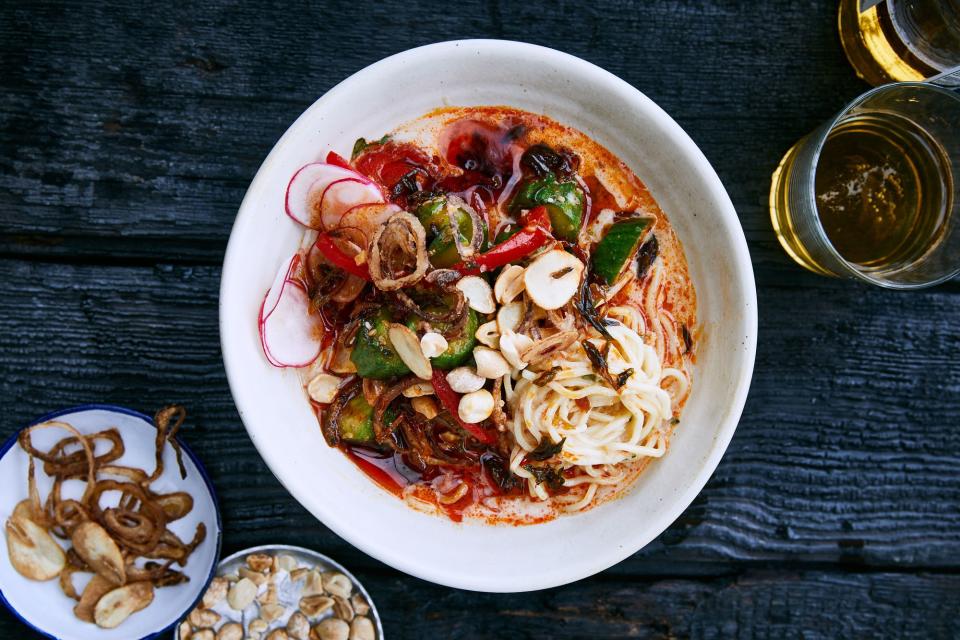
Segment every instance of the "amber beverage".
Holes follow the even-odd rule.
[[[770,197],[771,222],[782,246],[795,261],[810,270],[825,275],[851,277],[889,288],[917,288],[942,282],[960,272],[960,143],[953,127],[960,121],[960,94],[929,83],[898,83],[874,89],[856,100],[833,119],[791,147],[774,173]]]
[[[860,78],[875,86],[894,81],[919,81],[934,76],[960,63],[960,0],[840,0],[838,22],[840,38],[846,55]]]

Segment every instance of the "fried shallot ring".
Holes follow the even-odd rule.
[[[48,453],[39,451],[33,447],[31,437],[32,431],[49,428],[59,428],[71,432],[83,448],[86,458],[85,473],[87,477],[87,482],[81,502],[87,503],[96,481],[96,462],[92,447],[88,439],[70,424],[54,420],[33,425],[22,430],[18,437],[19,446],[30,455],[39,458],[45,462],[52,461],[56,464],[56,459]],[[51,476],[60,474],[47,474]]]
[[[76,591],[75,587],[72,581],[72,575],[76,572],[81,570],[68,562],[61,571],[59,575],[59,585],[64,594],[68,597],[78,601],[80,600],[80,596]]]
[[[84,502],[94,520],[103,524],[113,535],[118,545],[142,555],[149,551],[158,544],[166,527],[166,516],[162,508],[154,504],[144,489],[138,484],[105,479],[97,482],[88,499]],[[99,505],[99,496],[108,491],[117,491],[135,496],[140,502],[139,512],[150,521],[151,528],[148,536],[144,536],[145,526],[142,519],[138,518],[140,525],[139,529],[117,519],[107,520],[105,513]]]
[[[41,504],[35,478],[35,464],[33,455],[28,455],[29,460],[28,465],[28,491],[31,519],[35,519],[35,523],[45,528],[50,528],[51,524],[51,519],[46,510],[45,505]]]
[[[386,445],[389,441],[391,433],[384,424],[384,415],[388,407],[397,397],[401,395],[402,391],[422,381],[415,376],[411,375],[402,379],[395,384],[384,391],[377,400],[373,408],[373,426],[375,437],[378,443]]]
[[[402,211],[393,215],[383,224],[379,226],[369,245],[369,273],[374,284],[379,290],[392,291],[417,282],[423,278],[429,266],[429,261],[426,248],[426,234],[424,228],[418,219],[410,213]],[[410,267],[411,258],[413,262],[411,271],[405,275],[400,275],[405,269]]]
[[[62,528],[67,537],[71,535],[73,531],[76,527],[90,519],[88,511],[79,501],[70,499],[55,503],[54,508],[54,518],[58,526]]]
[[[86,474],[87,461],[83,451],[76,451],[68,454],[64,453],[67,448],[79,444],[76,437],[68,437],[61,440],[46,454],[50,459],[44,458],[44,471],[49,475],[73,476]],[[125,446],[119,433],[115,427],[103,431],[83,436],[95,451],[97,440],[105,440],[111,443],[111,449],[99,456],[95,455],[94,462],[97,467],[119,459],[125,452]]]
[[[171,586],[188,582],[189,578],[181,572],[171,568],[175,561],[169,560],[162,564],[155,562],[146,562],[143,567],[138,567],[130,563],[126,568],[126,574],[129,582],[134,582],[149,581],[156,587],[160,587]]]
[[[182,460],[182,452],[176,436],[186,417],[186,412],[183,406],[171,405],[161,409],[155,414],[154,423],[157,429],[156,444],[156,466],[154,471],[147,479],[146,484],[150,484],[162,475],[164,467],[162,461],[164,446],[164,442],[168,442],[174,450],[182,479],[186,477],[186,470]],[[171,418],[176,416],[176,420],[172,426],[170,424]]]
[[[156,524],[145,514],[135,511],[119,508],[107,508],[102,515],[105,527],[120,540],[137,545],[147,545],[155,538]],[[162,532],[158,538],[162,539]]]
[[[124,478],[132,482],[142,485],[147,484],[148,476],[145,471],[137,468],[118,465],[106,465],[98,468],[98,473],[102,474],[111,475]]]

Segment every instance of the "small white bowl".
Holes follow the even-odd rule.
[[[634,87],[590,63],[550,49],[518,42],[470,40],[435,44],[407,51],[373,64],[339,84],[307,109],[276,144],[250,185],[233,228],[223,268],[220,304],[222,350],[231,391],[251,438],[272,471],[297,500],[335,532],[364,551],[395,568],[436,583],[473,590],[512,592],[552,587],[592,575],[632,555],[668,527],[694,499],[715,469],[733,434],[743,408],[753,368],[757,330],[756,292],[748,249],[735,211],[715,172],[695,144],[669,116]],[[284,190],[295,169],[334,150],[347,156],[356,137],[374,138],[443,105],[506,105],[544,114],[584,132],[625,161],[644,180],[682,240],[698,299],[698,316],[702,331],[692,392],[666,456],[650,465],[627,495],[581,514],[530,527],[459,524],[416,512],[369,480],[341,453],[325,443],[295,371],[272,368],[261,352],[256,319],[261,300],[280,264],[296,250],[304,230],[283,214]]]
[[[370,612],[366,615],[373,623],[376,634],[376,640],[384,640],[384,635],[380,617],[373,599],[356,577],[340,564],[329,557],[313,550],[291,545],[273,544],[253,547],[237,552],[221,560],[217,568],[217,575],[222,577],[237,572],[240,568],[246,566],[246,557],[253,554],[262,553],[271,555],[286,554],[294,557],[306,567],[317,568],[322,572],[337,571],[350,578],[355,591],[363,595],[370,608]],[[215,611],[225,614],[217,626],[227,621],[241,622],[235,617],[226,616],[228,610],[234,616],[238,616],[239,612],[233,612],[228,609],[220,610],[228,605],[222,602],[220,607],[214,607]],[[321,619],[333,616],[332,612],[311,620],[311,626],[316,625]],[[285,617],[273,622],[278,628],[286,623],[280,624],[280,620],[286,621]],[[175,634],[175,640],[180,640],[179,627]],[[247,617],[246,622],[251,621]],[[270,634],[265,632],[265,636]]]
[[[191,580],[185,584],[156,589],[152,605],[133,615],[117,628],[108,630],[77,619],[72,612],[76,602],[63,594],[56,579],[44,582],[30,581],[15,571],[9,562],[5,535],[0,537],[0,599],[14,615],[43,636],[57,640],[121,640],[154,638],[168,631],[192,610],[206,589],[214,574],[221,544],[221,519],[212,484],[201,463],[185,444],[180,440],[187,477],[181,480],[173,447],[167,444],[164,453],[164,472],[151,486],[159,492],[186,491],[194,498],[194,508],[186,517],[168,525],[181,539],[190,541],[199,522],[205,523],[208,535],[191,556],[184,571]],[[152,471],[155,464],[155,430],[152,419],[138,412],[110,405],[91,404],[50,413],[32,424],[56,419],[70,424],[84,435],[115,426],[123,437],[126,453],[115,463]],[[17,444],[17,434],[13,434],[0,448],[0,486],[5,488],[0,495],[0,520],[5,522],[18,502],[27,498],[28,457]],[[32,442],[39,450],[47,450],[68,433],[58,429],[47,429],[32,433]],[[42,498],[48,494],[52,482],[42,471],[42,463],[37,465],[37,484]],[[65,483],[63,496],[71,497],[70,489]],[[80,590],[85,584],[77,577],[75,583]]]

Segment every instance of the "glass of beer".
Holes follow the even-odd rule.
[[[875,86],[894,81],[921,81],[960,64],[960,0],[840,0],[838,23],[841,42],[848,58],[860,78]]]
[[[861,95],[832,119],[794,145],[783,158],[773,175],[770,197],[771,219],[780,243],[795,261],[815,273],[856,279],[889,288],[908,289],[931,286],[960,274],[960,92],[928,82],[887,84]],[[944,79],[944,85],[960,77],[960,69]]]

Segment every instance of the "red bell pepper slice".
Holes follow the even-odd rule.
[[[490,271],[504,265],[518,261],[555,239],[550,232],[551,228],[548,213],[545,206],[538,206],[528,212],[524,217],[525,227],[506,240],[484,253],[474,257],[469,263],[465,262],[458,263],[452,267],[465,275],[476,275],[480,273]]]
[[[368,268],[366,264],[357,264],[355,260],[336,245],[330,235],[325,233],[321,233],[316,240],[315,246],[330,263],[346,272],[363,279],[367,281],[371,280]]]
[[[352,171],[353,169],[348,161],[334,151],[330,151],[326,158],[326,163],[338,166]]]
[[[522,218],[525,228],[531,229],[535,227],[538,227],[551,233],[552,227],[547,209],[545,205],[540,205],[528,211]]]
[[[453,391],[446,379],[445,374],[440,370],[434,367],[432,375],[432,384],[435,394],[451,416],[460,426],[482,443],[490,445],[497,441],[495,435],[483,429],[477,424],[466,423],[459,416],[458,410],[460,399],[460,395]]]
[[[466,275],[473,275],[489,271],[510,263],[518,261],[548,243],[554,240],[551,234],[538,226],[532,229],[528,228],[523,229],[505,241],[486,252],[473,258],[469,264],[461,262],[451,267]]]

